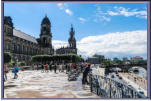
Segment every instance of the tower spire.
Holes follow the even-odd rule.
[[[70,36],[68,40],[69,44],[69,47],[74,48],[76,48],[76,40],[74,36],[75,32],[73,28],[73,25],[71,23]]]
[[[71,37],[75,36],[74,35],[74,31],[72,23],[71,25],[70,36]]]
[[[71,23],[71,28],[73,28],[73,25]]]
[[[71,23],[71,31],[73,31],[73,25]]]

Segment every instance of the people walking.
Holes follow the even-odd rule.
[[[49,70],[52,71],[52,64],[50,62],[49,66]]]
[[[75,64],[74,62],[73,67],[76,71],[77,67],[76,62]]]
[[[59,72],[61,72],[62,67],[60,63],[58,66]]]
[[[80,66],[81,70],[82,73],[84,67],[82,63]]]
[[[13,67],[13,71],[12,71],[14,74],[14,79],[17,79],[18,77],[17,72],[18,74],[19,69],[17,65],[14,63]]]
[[[32,70],[34,70],[34,64],[32,64]]]
[[[45,67],[45,71],[48,72],[48,64],[46,64]]]
[[[86,64],[86,67],[83,73],[83,75],[82,84],[86,84],[87,83],[88,84],[87,78],[88,74],[90,71],[90,64]]]
[[[66,73],[67,75],[68,69],[68,64],[65,65]]]
[[[41,69],[43,70],[44,69],[44,65],[42,63],[41,65]]]
[[[54,72],[56,73],[57,68],[57,64],[55,64],[54,67]]]
[[[8,80],[7,79],[8,68],[6,64],[4,64],[4,81]]]
[[[62,72],[64,72],[65,65],[63,63],[62,66]]]

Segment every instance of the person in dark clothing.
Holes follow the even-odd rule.
[[[53,65],[49,64],[49,70],[52,71],[52,66]]]
[[[39,64],[37,64],[36,69],[38,71]]]
[[[70,72],[70,65],[68,64],[67,68],[67,72]]]
[[[81,66],[81,73],[83,70],[83,65],[81,64],[80,68]]]
[[[44,65],[42,63],[41,65],[41,69],[43,70],[44,69]]]
[[[88,74],[90,71],[90,64],[88,64],[85,69],[83,73],[83,75],[82,84],[86,84],[87,83],[88,84],[87,78]]]
[[[65,67],[66,71],[66,75],[67,73],[68,65],[66,63]]]
[[[54,71],[56,74],[57,67],[56,63],[54,66]]]

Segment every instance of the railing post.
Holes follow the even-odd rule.
[[[97,95],[99,95],[99,87],[98,78],[96,82],[97,91]]]
[[[91,71],[89,77],[90,81],[90,85],[91,93],[93,91],[92,86],[92,75]]]
[[[112,97],[111,94],[112,93],[111,90],[111,79],[109,79],[110,85],[109,84],[110,90],[110,99]]]
[[[123,86],[122,87],[122,98],[124,98]]]

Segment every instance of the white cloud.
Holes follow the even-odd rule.
[[[62,10],[66,12],[64,13],[66,13],[71,16],[73,15],[73,12],[69,9],[67,4],[65,3],[58,3],[57,5],[61,11]]]
[[[73,15],[73,13],[70,9],[66,9],[65,12],[71,16]]]
[[[119,15],[118,13],[112,11],[108,11],[108,14],[112,16]]]
[[[141,10],[135,9],[130,10],[130,8],[127,8],[127,9],[123,7],[119,7],[115,6],[114,9],[116,11],[107,11],[108,15],[114,16],[121,15],[128,17],[131,16],[135,16],[141,18],[147,18],[147,11],[145,10],[139,11]]]
[[[95,18],[92,20],[95,22],[103,21],[107,21],[107,22],[111,21],[111,16],[117,16],[121,15],[127,17],[134,16],[138,18],[142,18],[147,19],[147,9],[141,10],[136,9],[138,8],[134,9],[126,8],[122,7],[114,6],[112,10],[109,10],[103,11],[100,6],[96,6],[97,8],[96,7]]]
[[[110,55],[112,56],[116,54],[119,56],[122,54],[136,55],[137,54],[146,54],[147,48],[147,32],[145,31],[133,31],[129,32],[124,32],[110,33],[103,35],[94,36],[90,36],[86,37],[81,40],[80,41],[77,46],[78,46],[78,49],[87,56],[91,56],[95,54],[96,53],[100,53],[105,55],[106,56]]]
[[[104,13],[98,5],[97,7],[97,11],[96,9],[95,17],[93,21],[95,22],[102,21],[108,21],[108,23],[111,19],[108,17],[107,13]]]
[[[64,46],[65,48],[68,44],[68,42],[64,41],[56,40],[52,40],[52,44],[54,48],[55,49],[56,49],[60,48]]]
[[[81,39],[81,40],[77,42],[78,53],[88,57],[89,55],[89,57],[95,54],[95,53],[99,53],[105,55],[105,57],[112,57],[129,56],[142,55],[146,57],[147,51],[147,31],[143,30],[138,30],[138,31],[120,32],[104,34],[104,35],[93,36],[89,36]],[[68,44],[68,42],[62,41],[53,41],[53,46],[55,46],[57,48],[63,46],[67,46]]]
[[[57,5],[62,11],[64,8],[64,4],[62,3],[58,3]]]
[[[84,18],[80,17],[79,19],[81,22],[82,23],[86,22],[87,20]]]
[[[102,19],[109,22],[111,19],[105,16],[101,16],[101,20]]]

